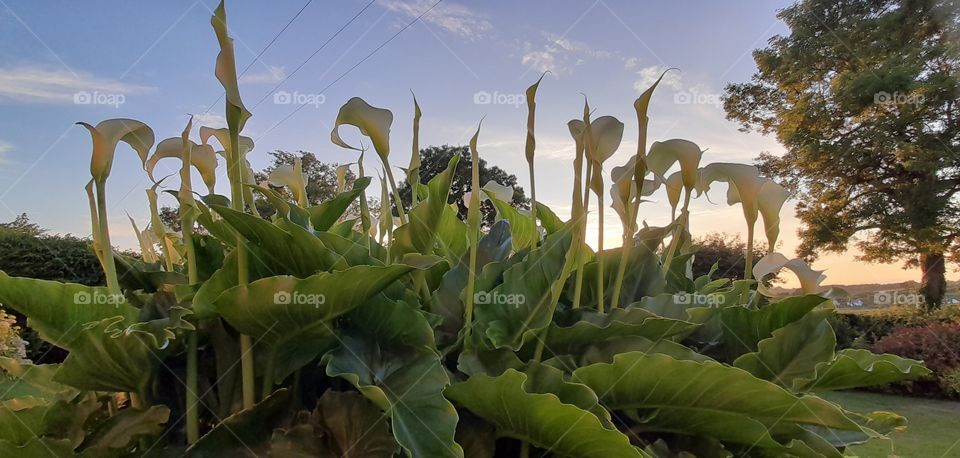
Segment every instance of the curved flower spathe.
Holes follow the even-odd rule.
[[[693,142],[682,139],[671,139],[661,142],[654,142],[651,147],[646,159],[648,169],[661,179],[666,180],[666,172],[679,161],[683,187],[691,192],[697,185],[699,166],[702,156],[702,150]]]
[[[792,271],[797,277],[800,283],[803,294],[817,294],[822,292],[821,282],[826,278],[822,270],[815,270],[810,267],[809,264],[800,258],[788,259],[781,253],[773,252],[759,260],[753,268],[753,277],[759,280],[770,274],[774,274],[785,268]],[[761,283],[757,290],[768,297],[773,294]]]
[[[293,165],[283,165],[275,168],[269,175],[268,180],[272,186],[281,187],[285,186],[289,188],[299,206],[306,208],[307,204],[306,184],[308,180],[302,169],[302,162],[300,158],[296,158]]]
[[[143,166],[146,162],[148,154],[154,142],[154,134],[152,129],[143,122],[132,119],[117,118],[102,121],[95,126],[82,122],[76,123],[85,127],[90,133],[93,145],[93,149],[90,168],[91,176],[98,182],[104,182],[110,174],[117,144],[122,141],[126,143],[137,152]]]
[[[351,125],[358,128],[363,135],[369,137],[378,155],[384,160],[389,156],[389,140],[390,128],[394,117],[390,110],[371,106],[365,101],[358,97],[353,97],[340,108],[331,135],[331,142],[346,149],[360,150],[343,141],[339,132],[340,125]]]
[[[200,174],[209,193],[213,194],[216,178],[217,158],[212,146],[208,144],[197,144],[190,140],[190,154],[191,164]],[[151,181],[156,182],[153,172],[159,160],[172,157],[183,158],[183,137],[170,137],[157,144],[153,154],[145,163],[145,169]]]

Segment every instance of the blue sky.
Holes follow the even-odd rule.
[[[523,150],[526,108],[517,96],[545,70],[550,70],[538,92],[537,157],[538,197],[560,213],[569,213],[573,147],[565,122],[580,114],[584,92],[598,115],[614,115],[626,124],[624,142],[606,168],[621,164],[636,151],[636,121],[631,102],[665,67],[676,67],[654,98],[651,110],[650,139],[687,138],[708,149],[703,162],[748,162],[761,151],[782,152],[773,138],[738,132],[717,102],[724,84],[748,80],[755,68],[750,52],[787,28],[774,16],[788,1],[694,2],[581,1],[477,2],[446,0],[349,73],[345,72],[433,4],[434,0],[376,0],[348,27],[294,74],[295,68],[366,5],[369,0],[313,1],[258,60],[255,56],[305,4],[306,0],[268,2],[228,1],[228,19],[240,70],[253,63],[241,81],[241,94],[253,114],[244,132],[258,144],[250,158],[255,168],[265,166],[269,150],[311,150],[327,162],[350,162],[356,154],[329,143],[330,127],[341,104],[354,95],[394,112],[392,163],[404,166],[408,160],[412,112],[411,89],[422,106],[421,144],[465,144],[484,115],[479,147],[482,157],[517,175],[527,187]],[[53,231],[90,234],[84,186],[89,179],[89,134],[72,123],[127,116],[149,123],[159,139],[179,135],[190,113],[201,123],[217,127],[222,123],[222,91],[212,72],[218,48],[209,21],[216,1],[0,1],[0,222],[23,212]],[[132,248],[136,243],[124,212],[147,225],[145,189],[150,184],[131,150],[120,148],[108,186],[111,230],[116,244]],[[915,275],[896,266],[870,266],[870,275],[848,255],[823,257],[814,266],[828,271],[828,282],[905,281]],[[700,200],[693,207],[693,233],[744,231],[740,210]],[[783,210],[782,252],[793,253],[797,223],[790,203]],[[663,224],[670,217],[664,196],[658,193],[643,209],[650,224]],[[604,232],[607,246],[619,245],[620,232],[615,214],[608,207]],[[300,106],[287,100],[309,104],[278,124]]]

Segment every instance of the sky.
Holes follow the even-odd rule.
[[[637,124],[632,102],[664,69],[673,68],[656,92],[650,108],[649,139],[685,138],[705,149],[702,165],[712,162],[751,162],[760,152],[784,153],[775,138],[740,132],[736,124],[726,120],[719,98],[726,83],[747,81],[756,69],[750,53],[775,35],[789,32],[776,14],[789,0],[748,0],[737,2],[595,0],[485,1],[445,0],[417,20],[436,0],[227,1],[228,24],[235,46],[242,98],[253,114],[243,133],[257,142],[249,158],[255,170],[267,165],[270,150],[312,151],[324,162],[354,162],[357,153],[330,144],[330,130],[339,107],[354,95],[394,112],[391,164],[403,167],[409,160],[413,109],[411,90],[422,108],[420,145],[466,144],[483,118],[478,150],[484,159],[518,176],[520,185],[529,192],[524,151],[526,111],[522,92],[548,69],[537,95],[537,199],[564,216],[570,212],[573,146],[565,122],[580,115],[585,94],[596,116],[613,115],[626,124],[623,143],[604,168],[623,164],[637,149]],[[62,1],[0,0],[0,221],[9,221],[21,213],[54,232],[89,236],[90,220],[84,187],[89,179],[90,136],[77,122],[122,117],[142,120],[152,127],[158,140],[179,135],[192,113],[196,126],[224,127],[222,89],[212,72],[219,49],[209,20],[217,1]],[[127,213],[145,228],[149,219],[145,189],[151,185],[132,149],[120,146],[107,187],[110,229],[114,244],[130,249],[137,244]],[[861,263],[853,250],[841,255],[823,255],[812,266],[826,270],[828,284],[883,283],[918,279],[918,272],[893,265]],[[713,232],[745,233],[741,208],[727,206],[721,188],[713,198],[695,200],[691,207],[691,229],[695,236]],[[783,209],[779,251],[793,257],[799,223],[790,201]],[[662,190],[641,208],[641,217],[653,226],[669,223],[669,206]],[[620,245],[621,231],[616,214],[607,207],[603,232],[606,247]],[[157,176],[173,173],[176,161],[161,161]],[[592,211],[588,230],[597,238],[597,210]],[[217,191],[228,195],[226,178],[222,176]],[[349,142],[360,139],[355,130],[343,133]],[[374,171],[380,165],[368,160],[367,168]]]

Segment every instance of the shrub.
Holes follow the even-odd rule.
[[[958,393],[960,364],[960,322],[946,323],[935,322],[926,325],[901,327],[882,338],[872,346],[872,351],[880,353],[888,353],[912,359],[923,360],[925,364],[933,373],[929,376],[919,380],[899,384],[889,387],[895,391],[901,390],[913,394],[927,396],[954,396]]]

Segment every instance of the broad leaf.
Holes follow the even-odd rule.
[[[734,361],[733,365],[749,372],[759,378],[771,381],[789,389],[800,379],[813,377],[817,366],[833,359],[836,337],[827,319],[832,310],[814,311],[798,320],[774,331],[772,337],[763,340],[758,343],[758,351],[742,355]]]
[[[642,457],[647,455],[631,445],[627,436],[615,429],[605,427],[599,418],[592,413],[574,405],[562,402],[555,394],[537,393],[530,391],[528,375],[510,368],[496,378],[482,373],[471,376],[467,381],[455,384],[445,390],[445,394],[459,405],[495,425],[499,434],[523,440],[560,456],[579,457]]]
[[[370,184],[371,177],[361,177],[354,181],[353,185],[351,190],[343,192],[324,202],[317,206],[307,208],[311,221],[315,230],[322,231],[329,230],[341,217],[349,208],[352,203],[357,199]]]
[[[262,456],[268,448],[272,432],[286,417],[286,410],[290,393],[284,388],[273,393],[249,409],[242,410],[224,419],[186,450],[185,456],[191,458],[212,458],[226,456]]]
[[[838,352],[832,361],[820,363],[816,368],[816,376],[810,379],[796,380],[793,388],[798,391],[818,391],[839,390],[875,386],[896,382],[915,379],[928,375],[932,372],[924,366],[922,362],[889,354],[874,354],[866,350],[854,349],[846,349]]]

